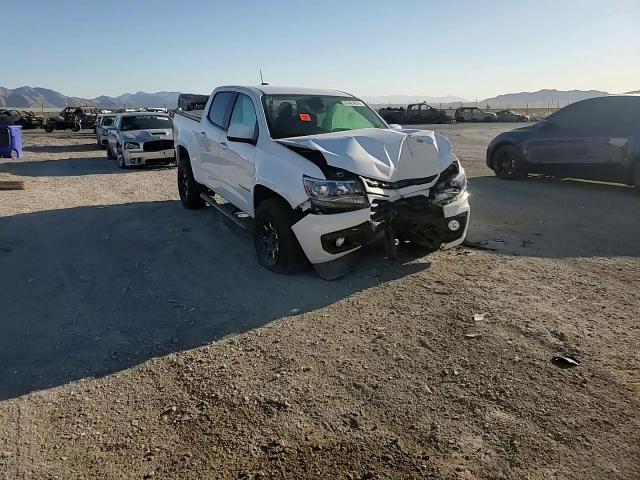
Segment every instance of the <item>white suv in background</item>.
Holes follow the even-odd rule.
[[[126,168],[130,166],[149,165],[164,165],[175,162],[175,153],[173,137],[173,122],[170,116],[166,114],[145,112],[134,112],[117,115],[112,128],[108,133],[107,156],[111,159],[115,159],[120,168]]]

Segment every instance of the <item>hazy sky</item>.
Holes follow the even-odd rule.
[[[117,95],[125,92],[171,90],[209,93],[217,84],[259,84],[258,68],[262,68],[267,82],[274,84],[336,88],[364,96],[399,94],[439,96],[451,94],[473,99],[517,91],[530,91],[545,88],[572,89],[598,89],[616,93],[640,89],[640,0],[610,0],[606,2],[586,0],[432,1],[342,1],[268,0],[261,1],[131,0],[86,1],[56,0],[17,1],[3,24],[18,35],[14,44],[3,48],[0,85],[11,88],[24,85],[49,87],[69,96],[94,97],[101,94]]]

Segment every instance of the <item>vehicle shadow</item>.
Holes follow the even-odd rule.
[[[635,189],[627,186],[574,180],[558,180],[541,177],[531,177],[523,181],[504,181],[492,176],[470,178],[470,201],[472,208],[472,218],[467,238],[469,243],[480,243],[483,247],[505,253],[543,257],[640,256],[640,224],[637,220],[640,206],[640,196]]]
[[[107,159],[105,153],[105,157],[72,158],[51,160],[34,161],[7,161],[0,163],[0,172],[10,173],[14,175],[38,177],[50,177],[73,176],[102,174],[123,173],[137,171],[134,169],[130,169],[124,170],[119,168],[114,161]]]
[[[39,153],[59,153],[76,152],[99,151],[100,149],[97,143],[92,144],[84,144],[52,145],[35,145],[25,146],[22,150],[26,152]]]
[[[327,306],[358,291],[429,268],[429,262],[404,255],[392,262],[382,259],[384,248],[379,255],[366,255],[356,271],[335,282],[322,281],[311,268],[305,273],[293,276],[276,275],[257,265],[250,236],[209,208],[196,211],[186,211],[177,200],[98,207],[83,207],[26,214],[0,218],[0,302],[2,306],[3,330],[0,340],[0,401],[82,378],[103,376],[138,364],[151,358],[203,345],[230,333],[249,330],[282,317]]]

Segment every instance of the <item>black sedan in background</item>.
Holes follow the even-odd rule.
[[[640,96],[607,96],[580,101],[564,107],[538,123],[499,134],[490,143],[487,152],[486,163],[500,179],[522,179],[530,173],[544,174],[559,177],[568,177],[624,183],[640,187]]]

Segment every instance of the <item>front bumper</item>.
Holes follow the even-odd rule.
[[[335,272],[336,260],[356,252],[392,226],[398,235],[410,225],[419,225],[427,228],[437,247],[445,249],[455,247],[463,242],[468,228],[470,210],[468,200],[467,192],[451,203],[441,206],[432,205],[425,196],[415,196],[387,203],[350,212],[331,214],[307,214],[291,227],[308,259],[320,273],[324,263],[331,266],[331,272]],[[449,227],[449,222],[454,219],[458,221],[459,228],[453,232]],[[338,246],[335,241],[343,237],[342,245]],[[345,266],[349,266],[350,262],[345,260]],[[422,202],[422,207],[414,208]]]
[[[162,150],[153,152],[146,152],[142,150],[123,150],[124,161],[126,165],[149,165],[168,164],[175,161],[175,150],[173,149]]]

